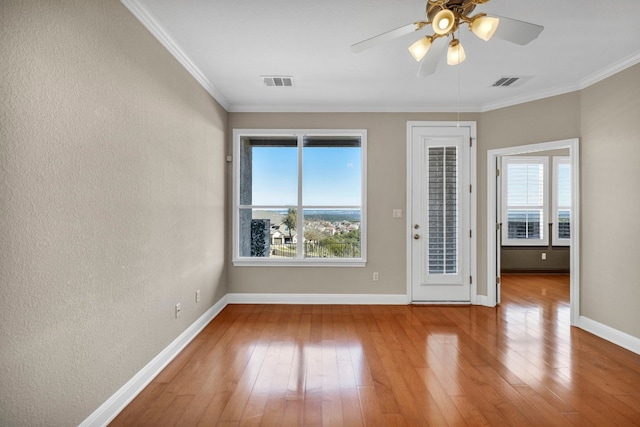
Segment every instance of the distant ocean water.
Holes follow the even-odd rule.
[[[304,214],[306,220],[322,220],[330,222],[348,221],[353,222],[361,222],[361,210],[325,209],[305,209]],[[287,210],[254,210],[253,215],[254,219],[262,218],[265,219],[269,219],[273,222],[281,221],[287,215]]]

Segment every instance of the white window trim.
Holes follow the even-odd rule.
[[[237,266],[249,266],[300,267],[304,266],[319,267],[366,267],[367,239],[367,217],[366,212],[367,202],[366,198],[367,192],[367,131],[363,129],[340,129],[336,130],[314,129],[233,129],[233,173],[232,177],[233,185],[232,244],[232,265]],[[239,205],[240,183],[240,143],[241,137],[248,137],[266,136],[285,136],[289,137],[296,136],[299,140],[306,136],[357,136],[361,138],[361,204],[360,208],[361,212],[360,231],[361,257],[345,259],[336,258],[322,259],[299,258],[293,259],[276,259],[239,256],[239,237],[238,232],[240,203]],[[302,209],[302,150],[298,151],[298,204],[291,208]],[[298,214],[298,230],[302,230],[302,216]],[[354,208],[352,205],[344,208]],[[314,207],[304,206],[308,209]]]
[[[549,197],[549,158],[546,156],[504,156],[502,159],[502,201],[502,217],[504,223],[502,227],[502,246],[549,246],[549,205],[548,201]],[[543,165],[543,198],[541,227],[543,234],[543,238],[538,240],[522,239],[512,239],[508,238],[508,200],[507,196],[508,186],[508,170],[507,165],[510,163],[518,163],[522,164],[535,163],[539,163]]]
[[[571,160],[569,156],[553,156],[553,174],[552,178],[553,182],[552,219],[552,246],[570,246],[571,239],[562,239],[558,237],[558,214],[559,210],[570,210],[570,220],[573,220],[573,213],[572,206],[561,206],[558,204],[559,194],[558,188],[559,184],[559,166],[563,164],[571,165]],[[571,230],[573,227],[571,223]]]

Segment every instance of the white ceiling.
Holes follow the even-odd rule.
[[[442,60],[435,74],[425,78],[416,78],[418,65],[407,51],[407,46],[428,32],[420,31],[357,54],[351,52],[350,45],[378,34],[425,18],[425,0],[121,0],[228,111],[457,111],[480,112],[581,89],[640,61],[640,0],[493,0],[476,8],[476,12],[487,12],[541,25],[546,28],[538,38],[524,47],[495,38],[487,42],[478,39],[464,27],[459,35],[468,57],[461,66],[449,66]],[[294,88],[265,87],[261,75],[285,75],[294,77]],[[502,76],[531,77],[519,87],[495,88],[490,86]]]

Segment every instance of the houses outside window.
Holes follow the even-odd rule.
[[[234,184],[233,259],[234,265],[317,265],[362,266],[366,261],[366,214],[365,210],[366,178],[366,130],[331,131],[321,130],[234,130]]]

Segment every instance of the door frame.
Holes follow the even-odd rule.
[[[498,286],[496,279],[499,275],[497,264],[499,258],[496,238],[490,237],[495,235],[498,219],[497,208],[501,197],[497,193],[496,184],[496,162],[504,156],[527,154],[535,152],[569,148],[571,167],[572,201],[571,234],[570,239],[570,316],[571,324],[575,326],[579,323],[580,257],[580,194],[579,179],[580,175],[579,164],[579,138],[570,139],[488,150],[487,155],[487,281],[487,300],[490,306],[495,306],[499,300]]]
[[[407,293],[411,304],[413,300],[413,290],[411,282],[412,272],[412,224],[414,223],[412,215],[413,192],[412,183],[413,174],[412,165],[412,142],[413,128],[418,127],[468,127],[471,139],[469,153],[469,178],[471,186],[471,190],[469,205],[469,225],[472,233],[469,243],[469,273],[472,278],[470,289],[470,298],[471,304],[477,304],[477,196],[477,121],[407,121],[406,169],[407,200],[406,209],[406,271]]]

